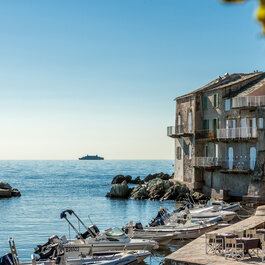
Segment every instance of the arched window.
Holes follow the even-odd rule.
[[[192,131],[192,111],[190,110],[188,114],[188,132],[191,133]]]

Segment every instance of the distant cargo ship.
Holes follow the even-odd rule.
[[[104,158],[97,155],[93,156],[88,155],[80,158],[78,159],[80,160],[104,160]]]

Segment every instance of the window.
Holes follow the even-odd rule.
[[[192,146],[193,145],[189,144],[188,149],[189,155],[189,159],[192,159]]]
[[[230,99],[226,99],[228,100],[225,100],[225,111],[229,111],[231,106],[229,105],[231,104],[230,101],[231,103]]]
[[[219,106],[219,96],[217,92],[215,95],[214,93],[213,100],[213,105],[215,108]]]
[[[215,158],[218,159],[219,157],[219,145],[217,144],[215,144]]]
[[[206,110],[207,110],[208,106],[207,107],[208,103],[208,97],[206,96],[204,96],[203,101],[203,109]]]
[[[219,129],[219,120],[220,119],[216,118],[212,120],[212,130],[215,131],[218,129]]]
[[[181,160],[181,147],[177,147],[176,153],[178,161],[179,160]]]
[[[263,125],[264,127],[263,122],[263,118],[259,118],[258,121],[258,125],[259,129],[263,129],[264,128]]]
[[[179,112],[177,122],[177,133],[181,133],[181,116]]]
[[[190,110],[188,114],[188,132],[191,133],[192,131],[192,111]]]
[[[205,157],[208,157],[209,153],[208,152],[208,145],[205,145]]]
[[[209,121],[210,120],[207,119],[203,120],[202,127],[203,130],[208,131],[209,129]]]

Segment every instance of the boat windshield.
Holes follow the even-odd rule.
[[[124,235],[125,233],[119,228],[115,228],[105,234],[108,236],[115,237],[119,237]]]

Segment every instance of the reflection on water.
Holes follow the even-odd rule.
[[[55,234],[61,236],[65,234],[68,236],[68,226],[65,220],[60,220],[60,212],[67,209],[73,209],[87,225],[89,223],[88,214],[101,231],[114,226],[122,227],[131,220],[135,222],[141,221],[144,225],[148,224],[151,219],[156,216],[157,212],[160,207],[166,207],[170,210],[174,209],[174,201],[166,201],[162,202],[158,201],[115,200],[104,197],[111,187],[109,184],[114,176],[120,174],[144,177],[151,173],[163,172],[173,174],[172,161],[111,161],[106,160],[102,161],[0,161],[0,181],[6,181],[12,186],[18,188],[21,192],[22,196],[18,198],[4,199],[0,200],[0,257],[9,251],[8,242],[8,237],[14,237],[21,261],[28,261],[36,244],[41,244],[46,242],[48,237]],[[158,264],[170,251],[174,251],[175,247],[170,247],[166,250],[161,249],[155,252],[155,256],[151,258],[151,264]],[[145,261],[150,265],[150,258]]]

